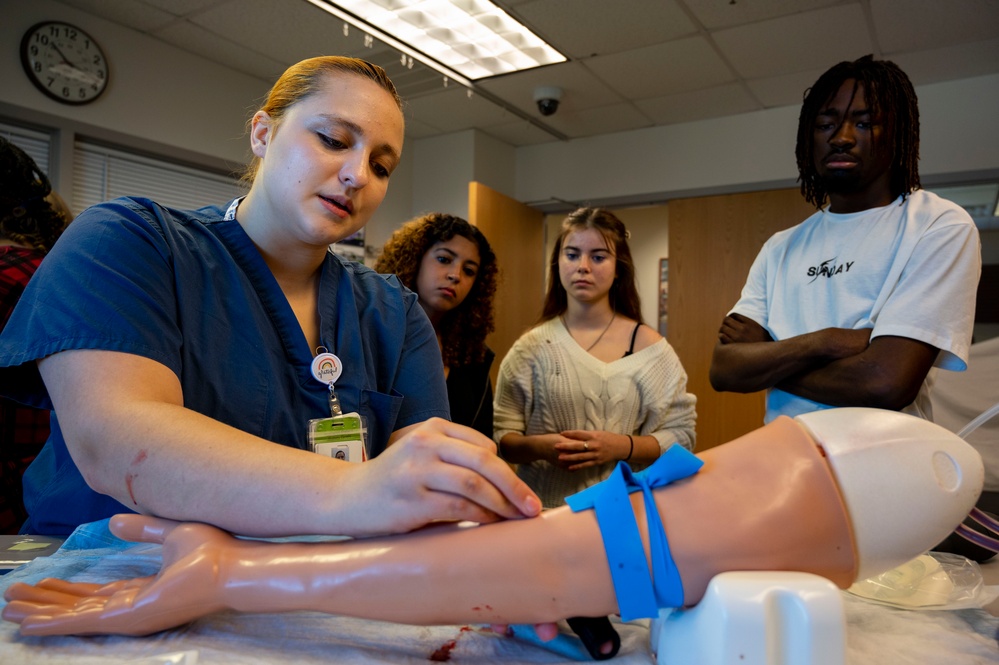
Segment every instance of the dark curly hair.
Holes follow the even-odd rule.
[[[885,144],[892,152],[890,187],[893,197],[905,196],[921,186],[918,170],[919,148],[919,114],[916,94],[909,78],[895,63],[885,60],[875,60],[871,54],[853,61],[842,61],[824,73],[806,93],[799,117],[796,148],[796,155],[801,192],[806,200],[820,209],[825,205],[828,193],[815,167],[813,130],[817,115],[836,93],[844,82],[851,79],[855,80],[854,95],[858,86],[863,86],[866,99],[873,116],[883,118],[889,135]]]
[[[0,237],[34,248],[44,253],[49,251],[70,221],[69,215],[55,208],[47,198],[53,194],[49,180],[40,170],[30,156],[8,140],[0,137]]]
[[[560,279],[559,260],[564,240],[570,233],[588,229],[595,229],[604,237],[607,247],[613,249],[616,261],[615,278],[609,296],[611,309],[642,324],[641,304],[635,281],[635,267],[627,240],[628,233],[624,224],[617,216],[605,209],[584,207],[570,213],[562,223],[561,231],[553,247],[549,262],[548,286],[540,319],[542,323],[566,312],[568,304],[567,292]]]
[[[407,222],[391,235],[375,265],[376,272],[396,274],[402,283],[410,289],[416,292],[418,272],[424,255],[438,242],[446,242],[459,235],[475,243],[481,257],[475,281],[467,296],[460,306],[446,315],[440,325],[440,330],[443,362],[446,366],[455,367],[484,360],[486,353],[485,337],[494,330],[493,304],[498,282],[498,267],[495,255],[483,233],[463,218],[441,213],[430,213]]]

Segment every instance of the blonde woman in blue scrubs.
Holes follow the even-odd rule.
[[[399,97],[383,70],[362,60],[321,56],[294,65],[280,78],[249,124],[253,161],[247,174],[252,186],[245,198],[195,211],[170,210],[144,198],[121,198],[83,212],[39,270],[0,339],[0,391],[22,402],[54,410],[51,439],[25,476],[25,499],[30,516],[22,532],[66,534],[78,525],[126,511],[213,524],[231,532],[250,535],[315,534],[366,535],[409,531],[437,519],[486,521],[537,514],[539,499],[496,457],[494,444],[479,433],[450,423],[439,351],[434,331],[416,300],[395,281],[331,254],[328,246],[361,229],[381,202],[402,152],[404,127]],[[369,463],[352,464],[306,451],[308,422],[331,415],[331,392],[344,413],[356,411],[367,418]],[[322,354],[334,354],[340,366],[333,386],[311,369]]]

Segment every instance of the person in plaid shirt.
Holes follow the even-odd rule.
[[[72,218],[65,204],[52,189],[49,181],[27,154],[0,136],[0,332],[6,324],[25,287],[46,254]],[[22,474],[41,449],[49,435],[49,412],[22,406],[8,399],[0,398],[0,533],[15,533],[27,516],[22,501]]]

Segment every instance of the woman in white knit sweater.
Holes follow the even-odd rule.
[[[505,459],[519,465],[517,474],[539,494],[545,507],[560,506],[566,497],[607,477],[618,461],[625,460],[636,470],[647,466],[672,444],[694,447],[695,397],[686,391],[687,376],[672,347],[655,330],[643,324],[634,276],[634,267],[624,224],[609,211],[583,207],[567,217],[551,254],[548,288],[540,323],[517,340],[500,366],[494,412],[494,436]]]

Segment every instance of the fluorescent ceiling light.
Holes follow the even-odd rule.
[[[472,80],[533,68],[538,66],[567,61],[565,57],[489,0],[337,0],[333,2],[317,0],[308,0],[398,48],[398,44],[386,39],[385,35],[412,48],[458,74],[462,77]],[[334,9],[339,6],[368,25],[360,25]],[[400,49],[431,66],[425,59],[404,49]]]

